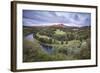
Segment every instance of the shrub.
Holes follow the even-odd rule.
[[[91,47],[90,42],[90,40],[88,38],[87,40],[82,42],[80,54],[80,58],[83,59],[90,59],[91,57],[91,50],[90,45]]]

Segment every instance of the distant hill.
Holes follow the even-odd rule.
[[[64,24],[58,23],[60,24],[54,24],[46,26],[35,26],[37,25],[33,26],[22,26],[25,28],[45,28],[43,27],[48,28],[62,28],[75,29],[81,29],[90,28],[92,26],[80,26],[82,27],[76,26],[68,26]]]

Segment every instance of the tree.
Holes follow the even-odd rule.
[[[68,41],[66,41],[66,44],[68,44]]]
[[[52,39],[50,37],[49,42],[49,44],[52,44]]]
[[[64,44],[63,40],[62,42],[61,40],[61,44]]]

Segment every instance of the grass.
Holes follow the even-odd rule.
[[[65,35],[66,33],[67,32],[62,31],[59,29],[58,28],[55,32],[56,35]]]
[[[37,36],[40,38],[49,39],[49,37],[44,35],[40,35],[38,32],[36,35]]]

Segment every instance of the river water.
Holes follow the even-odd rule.
[[[34,41],[34,37],[33,34],[30,34],[24,37],[25,39],[33,42]]]

